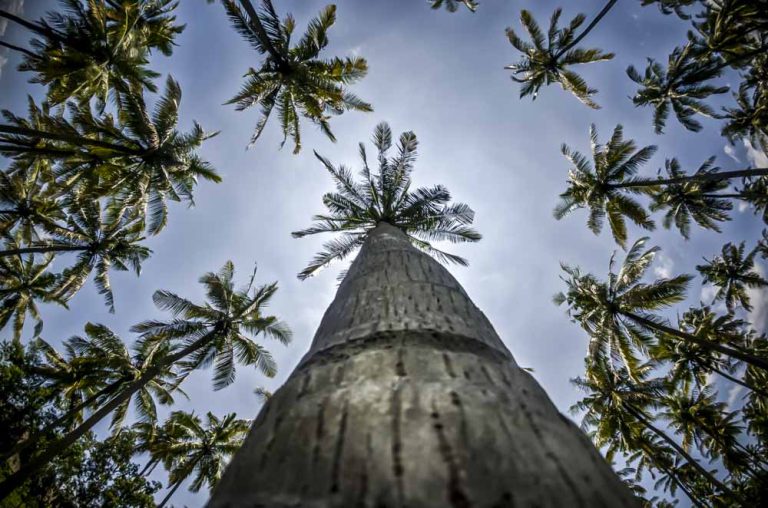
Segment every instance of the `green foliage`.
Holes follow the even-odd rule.
[[[428,0],[431,4],[431,9],[439,9],[444,6],[447,11],[452,13],[457,11],[460,5],[465,6],[470,12],[475,12],[480,3],[473,0]]]
[[[85,436],[5,500],[3,506],[27,506],[31,507],[58,506],[99,507],[105,506],[154,507],[153,495],[160,487],[160,483],[147,481],[138,471],[138,466],[130,461],[133,451],[133,436],[129,433],[122,433],[100,442],[91,433]],[[0,425],[4,430],[0,439],[0,449],[6,451],[38,430],[42,430],[43,435],[34,446],[13,457],[0,468],[0,477],[5,477],[13,466],[58,436],[54,431],[45,429],[62,416],[65,398],[34,372],[41,367],[39,354],[35,348],[23,349],[19,344],[3,342],[0,346],[0,389],[4,395],[0,404]]]
[[[563,89],[572,93],[583,103],[594,109],[600,108],[591,98],[598,91],[588,87],[583,78],[568,68],[573,65],[584,64],[613,59],[614,53],[604,53],[598,49],[583,49],[573,47],[589,29],[577,37],[576,32],[585,20],[585,16],[580,14],[573,18],[567,27],[559,28],[558,25],[562,10],[558,8],[554,12],[550,20],[549,28],[545,36],[538,24],[529,11],[522,9],[520,17],[521,23],[531,39],[530,43],[525,41],[511,28],[507,28],[506,33],[510,43],[524,55],[518,63],[505,67],[513,71],[512,79],[521,84],[520,98],[530,95],[535,101],[541,86],[559,82]]]
[[[292,48],[290,43],[295,22],[290,14],[281,22],[270,0],[262,0],[261,10],[256,11],[249,0],[240,0],[241,8],[232,0],[223,0],[224,5],[233,26],[264,60],[258,69],[251,68],[245,75],[246,80],[239,93],[229,101],[240,111],[259,104],[262,115],[251,138],[251,144],[255,143],[261,134],[273,110],[277,112],[284,137],[281,148],[289,136],[294,144],[294,153],[298,153],[302,147],[298,117],[302,116],[317,125],[328,138],[335,141],[329,122],[331,116],[351,110],[370,112],[372,107],[349,91],[347,86],[363,78],[368,71],[366,59],[359,57],[320,59],[319,54],[328,44],[327,32],[336,20],[336,5],[326,6],[317,17],[310,21],[306,32]]]
[[[745,243],[741,242],[738,246],[730,243],[723,246],[721,255],[714,258],[710,261],[705,259],[706,264],[695,267],[701,274],[705,283],[710,283],[718,288],[714,301],[723,300],[731,314],[738,303],[747,311],[752,310],[747,289],[764,287],[768,286],[768,282],[754,269],[754,259],[757,253],[757,248],[745,254]]]
[[[411,175],[417,152],[418,140],[413,132],[403,132],[398,141],[396,155],[388,158],[387,154],[392,147],[392,131],[387,123],[379,123],[374,130],[373,142],[378,151],[378,172],[374,174],[369,167],[365,145],[359,145],[363,167],[359,174],[362,181],[356,182],[350,170],[343,166],[335,167],[325,158],[315,153],[331,175],[336,185],[336,191],[323,195],[323,202],[330,214],[313,216],[316,222],[309,228],[291,233],[296,238],[327,232],[341,233],[340,237],[324,244],[324,248],[299,275],[299,279],[305,279],[335,260],[340,260],[350,255],[363,244],[368,234],[382,221],[402,230],[413,245],[443,262],[451,262],[466,266],[467,262],[462,258],[433,247],[431,241],[474,242],[481,240],[481,235],[469,226],[474,220],[474,211],[464,203],[449,204],[452,196],[442,185],[411,190]]]

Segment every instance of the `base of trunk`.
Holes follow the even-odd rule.
[[[421,330],[380,332],[362,339],[331,347],[306,358],[261,410],[241,450],[237,453],[214,492],[208,506],[212,508],[257,507],[511,507],[515,506],[566,507],[618,507],[639,505],[584,434],[571,421],[561,415],[537,382],[505,355],[479,341],[462,336]]]

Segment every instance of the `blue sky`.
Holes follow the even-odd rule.
[[[374,106],[374,113],[348,113],[331,121],[338,143],[332,143],[311,125],[303,124],[304,151],[293,156],[289,146],[279,151],[281,133],[272,121],[254,148],[245,149],[258,116],[256,111],[239,112],[222,104],[237,92],[244,71],[259,64],[259,56],[231,29],[221,7],[198,0],[182,0],[177,17],[187,26],[172,57],[155,56],[151,67],[178,80],[183,88],[181,124],[189,129],[193,119],[222,134],[206,143],[201,152],[225,178],[221,185],[201,184],[196,193],[196,207],[173,206],[167,229],[147,242],[154,252],[140,278],[118,272],[113,278],[117,314],[111,315],[91,286],[72,299],[69,310],[45,306],[45,339],[55,343],[81,331],[87,321],[104,323],[131,341],[130,326],[145,319],[168,317],[155,309],[150,296],[160,287],[202,302],[198,277],[232,259],[244,284],[257,261],[259,282],[280,281],[271,310],[295,331],[292,345],[269,344],[281,370],[275,379],[266,379],[249,368],[240,368],[234,385],[213,393],[210,370],[196,373],[183,386],[191,398],[174,409],[237,413],[241,417],[254,418],[261,406],[253,391],[258,385],[273,390],[281,385],[306,350],[325,309],[334,296],[337,273],[347,265],[341,263],[302,283],[295,277],[327,238],[291,239],[290,232],[309,225],[311,214],[321,212],[321,195],[333,187],[329,177],[312,153],[313,148],[335,162],[358,169],[357,142],[369,140],[375,124],[387,120],[396,133],[413,129],[420,143],[414,179],[416,185],[445,184],[457,200],[470,204],[476,212],[476,226],[485,237],[480,243],[449,248],[470,260],[469,268],[449,267],[479,307],[483,309],[521,366],[528,367],[563,412],[580,396],[567,381],[582,372],[587,338],[550,299],[562,286],[558,262],[563,261],[603,275],[612,251],[617,249],[607,232],[595,237],[586,227],[586,214],[578,212],[558,223],[550,213],[565,185],[568,167],[559,150],[561,142],[588,153],[588,127],[594,122],[604,140],[619,122],[638,145],[657,144],[660,150],[644,171],[652,176],[668,157],[676,156],[686,169],[693,169],[713,154],[724,169],[748,167],[750,155],[743,146],[734,146],[728,156],[716,122],[705,119],[702,133],[687,132],[672,119],[664,136],[653,134],[650,110],[636,109],[628,98],[636,89],[624,72],[629,63],[642,69],[648,56],[666,61],[666,55],[684,40],[686,25],[634,0],[620,1],[583,45],[616,52],[615,60],[576,68],[597,89],[602,110],[591,110],[555,85],[543,90],[536,101],[518,99],[518,86],[503,67],[519,59],[503,32],[509,25],[519,30],[519,10],[528,8],[544,26],[554,8],[565,3],[565,21],[581,11],[591,17],[602,7],[602,1],[483,0],[477,13],[432,11],[424,0],[370,1],[340,0],[326,56],[359,54],[368,59],[370,74],[352,90]],[[735,212],[721,235],[696,229],[687,243],[676,233],[658,229],[651,241],[664,249],[656,264],[658,275],[692,273],[703,256],[712,257],[726,241],[755,240],[761,228],[759,219],[749,212]],[[44,90],[16,71],[17,56],[0,52],[4,64],[0,78],[0,107],[23,114],[26,93],[40,99]],[[281,14],[294,13],[298,33],[327,2],[283,0],[274,3]],[[54,0],[26,0],[22,15],[34,19],[55,5]],[[208,496],[180,490],[173,499],[175,505],[201,506]],[[23,46],[28,36],[15,26],[8,26],[2,38]],[[768,321],[762,299],[755,304],[754,325],[763,329]],[[691,303],[712,295],[696,281],[691,291]],[[631,241],[642,235],[632,227]]]

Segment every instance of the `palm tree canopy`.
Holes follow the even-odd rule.
[[[721,232],[717,223],[730,220],[728,212],[732,209],[732,203],[726,198],[717,198],[717,193],[729,188],[729,181],[724,179],[699,181],[693,180],[665,185],[653,194],[653,201],[650,207],[651,211],[667,210],[662,223],[668,230],[673,224],[687,240],[690,235],[690,225],[692,220],[703,228]],[[674,158],[665,162],[666,176],[671,179],[686,177],[677,159]],[[718,173],[719,168],[714,166],[715,157],[711,157],[700,166],[694,175],[705,175]]]
[[[648,238],[641,238],[629,249],[618,273],[613,273],[613,257],[610,262],[608,280],[602,281],[590,274],[582,274],[578,268],[561,265],[567,276],[564,280],[568,290],[555,296],[555,304],[568,304],[568,314],[590,335],[589,356],[593,361],[603,361],[612,365],[623,363],[631,376],[635,376],[641,371],[637,352],[644,353],[655,341],[655,334],[626,316],[630,314],[641,315],[649,319],[657,319],[652,313],[684,300],[687,287],[692,277],[687,275],[659,279],[649,283],[640,282],[660,248],[654,247],[644,250]]]
[[[563,9],[557,8],[552,15],[546,37],[529,11],[521,10],[520,21],[532,41],[526,43],[511,27],[505,30],[511,44],[524,55],[519,62],[504,67],[513,71],[512,80],[521,83],[520,97],[531,96],[535,100],[542,85],[548,85],[552,83],[559,83],[563,89],[572,93],[583,103],[595,109],[600,108],[591,98],[598,90],[589,88],[583,78],[568,68],[568,66],[608,60],[613,59],[614,53],[604,53],[598,49],[570,48],[576,37],[576,30],[585,22],[585,16],[580,14],[573,18],[567,27],[559,28],[558,24]]]
[[[710,96],[727,92],[729,88],[702,84],[719,76],[722,70],[719,62],[714,59],[704,62],[694,59],[693,47],[690,43],[682,48],[676,48],[669,56],[667,69],[652,59],[648,59],[648,64],[642,76],[632,65],[627,68],[628,76],[641,87],[632,99],[636,106],[650,105],[654,107],[653,125],[657,134],[662,134],[671,107],[680,123],[688,130],[697,131],[702,129],[701,123],[691,117],[697,113],[709,117],[717,117],[713,109],[702,101]]]
[[[170,472],[169,483],[174,484],[195,475],[189,489],[193,492],[198,492],[206,483],[210,491],[217,484],[229,459],[241,446],[250,425],[250,421],[237,418],[235,413],[230,413],[220,418],[208,411],[205,423],[197,415],[175,410],[163,426],[163,432],[168,435],[163,439],[163,455],[168,463]]]
[[[363,164],[360,174],[361,181],[356,182],[350,170],[343,166],[336,167],[329,161],[315,152],[316,157],[323,163],[336,184],[336,191],[323,195],[323,202],[330,213],[312,217],[316,222],[309,228],[291,233],[296,238],[327,232],[341,232],[341,237],[326,243],[323,249],[298,276],[305,279],[334,260],[347,257],[364,243],[367,234],[383,221],[402,230],[416,247],[434,256],[440,261],[467,265],[464,259],[435,248],[430,242],[446,240],[453,243],[480,241],[481,235],[470,227],[474,219],[474,211],[464,203],[450,203],[451,196],[448,190],[441,185],[425,188],[411,189],[411,177],[417,153],[418,140],[413,132],[402,132],[397,145],[395,156],[386,157],[392,145],[392,132],[387,123],[380,123],[374,130],[373,142],[378,151],[378,172],[372,172],[368,164],[365,146],[360,142],[359,149]]]
[[[701,274],[705,283],[710,283],[718,288],[713,301],[724,301],[729,312],[733,312],[738,304],[748,311],[752,309],[748,292],[748,288],[768,287],[768,282],[755,269],[754,259],[757,253],[757,248],[746,254],[745,250],[745,243],[741,242],[738,246],[731,243],[724,245],[720,256],[717,256],[710,261],[705,259],[706,263],[696,267]]]
[[[247,287],[237,290],[234,285],[234,264],[229,260],[218,273],[208,273],[199,280],[206,290],[207,300],[203,305],[196,304],[169,291],[162,290],[154,292],[153,299],[157,307],[171,312],[176,318],[167,322],[153,320],[145,321],[131,328],[141,335],[141,342],[148,347],[158,341],[182,342],[177,349],[193,344],[203,337],[207,338],[203,345],[194,351],[180,364],[180,374],[185,375],[193,370],[214,364],[214,388],[218,390],[232,383],[235,378],[237,362],[247,365],[255,365],[265,376],[272,377],[276,374],[276,363],[267,349],[248,336],[263,334],[286,345],[291,339],[291,330],[274,316],[264,315],[264,310],[277,289],[277,283],[254,287],[255,270]]]
[[[152,80],[160,74],[147,68],[150,53],[154,48],[167,55],[171,54],[175,36],[183,31],[184,26],[175,24],[175,17],[171,14],[178,4],[176,0],[133,0],[101,1],[63,0],[63,11],[49,13],[48,18],[37,22],[39,29],[34,31],[38,38],[31,41],[36,53],[26,57],[19,70],[36,72],[36,76],[30,81],[48,86],[48,100],[57,105],[71,98],[86,100],[96,96],[103,105],[110,92],[142,88],[156,91]]]
[[[232,0],[224,0],[224,5],[234,27],[264,59],[259,69],[252,68],[245,74],[246,80],[239,93],[228,102],[241,110],[257,105],[261,107],[261,117],[251,138],[251,145],[259,138],[273,109],[277,110],[283,135],[283,145],[289,136],[294,144],[294,154],[301,150],[299,117],[303,116],[318,126],[330,139],[336,141],[328,123],[332,115],[339,115],[348,110],[371,112],[373,107],[348,91],[347,86],[363,78],[367,72],[367,61],[360,57],[320,59],[319,54],[328,44],[327,32],[336,20],[336,5],[326,6],[317,17],[310,21],[306,32],[292,48],[291,37],[296,21],[289,15],[281,22],[270,0],[262,0],[261,8],[257,11],[248,0],[240,0],[243,10]]]
[[[444,6],[448,12],[454,13],[458,10],[460,5],[464,5],[470,12],[475,12],[479,5],[477,1],[471,0],[428,0],[431,4],[431,9],[439,9]]]
[[[630,193],[651,194],[655,190],[653,186],[632,187],[632,184],[643,180],[635,176],[639,168],[651,158],[657,149],[654,145],[647,146],[636,151],[636,146],[633,140],[623,140],[623,126],[617,125],[609,142],[605,146],[599,143],[596,127],[592,125],[590,129],[591,148],[593,163],[589,162],[584,155],[563,144],[560,150],[572,166],[569,172],[567,190],[560,195],[560,202],[554,210],[554,215],[558,220],[578,208],[588,208],[590,212],[587,225],[596,235],[601,231],[606,215],[614,238],[619,245],[624,246],[628,238],[625,217],[646,230],[654,230],[654,224],[641,204],[626,194]]]
[[[0,329],[4,328],[12,319],[13,339],[16,343],[20,341],[27,314],[37,321],[33,333],[36,338],[42,333],[43,322],[36,302],[54,303],[66,307],[65,299],[55,294],[56,286],[58,282],[57,277],[47,270],[53,260],[53,256],[44,256],[39,263],[32,254],[24,256],[19,255],[0,257]],[[5,245],[17,246],[15,241]]]

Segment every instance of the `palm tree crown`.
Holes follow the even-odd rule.
[[[531,39],[530,43],[520,38],[511,27],[505,31],[510,42],[523,56],[519,62],[505,67],[513,71],[512,80],[521,83],[520,97],[531,95],[535,100],[542,85],[554,83],[558,83],[566,90],[574,94],[581,102],[595,109],[600,108],[591,98],[598,91],[590,88],[578,74],[566,68],[572,65],[589,63],[613,59],[614,53],[604,53],[598,49],[582,49],[573,47],[585,33],[577,38],[576,31],[585,21],[585,17],[582,13],[573,18],[567,28],[557,28],[562,11],[559,7],[554,11],[546,37],[529,11],[521,10],[521,23]],[[615,2],[609,2],[609,7]]]
[[[378,151],[378,173],[373,173],[368,165],[366,150],[363,144],[359,144],[363,167],[360,173],[362,181],[356,183],[350,170],[342,166],[334,167],[330,161],[315,153],[334,179],[337,191],[323,195],[323,201],[330,214],[314,216],[315,224],[306,229],[291,233],[295,238],[326,232],[341,232],[341,237],[326,243],[323,249],[299,275],[299,279],[305,279],[334,260],[345,258],[363,244],[369,232],[382,222],[400,228],[415,246],[443,261],[467,265],[464,259],[435,248],[429,241],[472,242],[479,241],[482,236],[469,226],[474,221],[474,211],[464,203],[449,204],[451,197],[449,191],[441,185],[411,190],[411,175],[417,152],[417,139],[413,131],[401,134],[397,146],[397,155],[388,159],[387,154],[392,145],[392,133],[387,123],[380,123],[374,130],[373,142]]]
[[[131,330],[141,334],[142,341],[149,344],[159,341],[183,341],[179,355],[183,354],[184,361],[180,365],[180,373],[185,374],[197,368],[204,367],[214,363],[214,388],[218,390],[232,383],[236,377],[235,360],[245,365],[254,365],[270,378],[276,374],[276,364],[268,350],[247,336],[262,333],[285,344],[291,341],[291,331],[275,317],[262,314],[277,289],[277,283],[254,287],[255,270],[248,286],[237,291],[234,286],[234,264],[229,260],[218,273],[208,273],[199,280],[205,287],[208,301],[202,305],[196,304],[169,291],[161,290],[154,293],[153,300],[160,309],[169,311],[178,318],[168,322],[149,320],[134,326]]]
[[[240,0],[243,10],[232,0],[225,0],[224,4],[231,21],[237,31],[265,58],[258,70],[251,68],[246,74],[246,80],[241,90],[229,103],[236,104],[239,111],[260,104],[262,116],[252,136],[251,143],[255,142],[261,134],[272,111],[276,108],[284,137],[283,145],[289,136],[294,141],[294,154],[301,150],[299,116],[303,116],[317,125],[330,139],[335,141],[329,123],[331,115],[338,115],[348,110],[372,111],[372,107],[347,90],[346,86],[363,78],[367,72],[367,64],[365,58],[357,57],[318,59],[319,54],[328,44],[327,30],[335,23],[336,9],[335,5],[326,6],[317,17],[309,22],[307,31],[297,44],[291,47],[291,37],[296,22],[289,14],[281,23],[270,0],[262,0],[262,8],[257,11],[248,0]]]
[[[593,165],[580,153],[563,144],[561,149],[563,154],[572,165],[569,173],[567,190],[560,195],[561,201],[554,211],[554,215],[558,220],[576,209],[588,208],[590,212],[587,225],[596,235],[601,231],[606,215],[614,238],[621,246],[625,245],[627,237],[625,217],[644,229],[653,230],[654,224],[647,212],[640,203],[625,194],[629,193],[651,194],[655,189],[651,186],[631,187],[632,183],[640,180],[635,176],[639,168],[650,159],[656,150],[655,146],[647,146],[635,151],[636,146],[633,140],[623,140],[623,126],[617,125],[609,142],[605,146],[599,143],[596,127],[592,125],[590,131]]]
[[[460,5],[464,5],[470,12],[475,12],[479,4],[473,0],[431,0],[431,9],[439,9],[444,6],[448,12],[456,12],[459,8]]]
[[[711,95],[728,92],[728,86],[718,87],[701,83],[718,77],[723,69],[715,59],[703,63],[693,58],[693,47],[690,43],[682,48],[676,48],[669,56],[666,72],[660,63],[650,59],[643,76],[632,65],[627,68],[627,75],[641,87],[632,100],[636,106],[652,105],[654,109],[653,123],[657,134],[662,134],[671,107],[682,126],[689,130],[698,131],[702,128],[701,123],[691,118],[696,113],[710,117],[717,117],[712,109],[702,101]]]
[[[745,254],[745,244],[743,242],[737,246],[731,243],[726,244],[722,249],[721,256],[717,256],[710,261],[705,259],[707,263],[696,267],[701,274],[705,283],[710,283],[719,288],[713,301],[724,300],[729,312],[733,312],[738,302],[747,312],[752,309],[747,289],[751,288],[766,287],[768,283],[755,269],[754,259],[757,253],[757,248]]]

